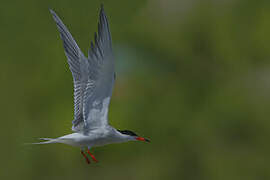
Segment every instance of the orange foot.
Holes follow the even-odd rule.
[[[89,149],[88,148],[87,152],[97,164],[98,160],[94,157],[94,155],[90,153]]]
[[[81,149],[81,154],[83,155],[86,160],[87,164],[90,164],[90,161],[83,151]]]

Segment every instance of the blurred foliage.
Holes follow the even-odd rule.
[[[109,117],[111,124],[120,129],[130,129],[152,140],[151,144],[137,143],[133,142],[102,147],[92,149],[100,163],[87,165],[79,153],[79,149],[61,145],[29,146],[24,143],[37,141],[37,137],[57,137],[71,132],[70,128],[73,117],[73,86],[72,81],[57,28],[48,10],[49,6],[56,11],[70,30],[82,50],[86,53],[97,27],[98,12],[101,2],[97,0],[83,1],[60,0],[56,1],[12,0],[8,1],[2,0],[0,8],[1,66],[0,76],[1,80],[1,99],[0,103],[2,124],[1,133],[2,140],[0,174],[0,179],[156,179],[233,180],[270,179],[270,171],[268,163],[270,159],[270,146],[268,142],[270,135],[270,45],[270,1],[222,0],[146,0],[127,1],[123,0],[103,1],[110,23],[116,60],[117,79],[111,103]]]

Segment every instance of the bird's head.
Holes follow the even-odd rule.
[[[138,136],[137,134],[129,130],[116,130],[119,132],[123,135],[128,136],[130,136],[128,137],[132,140],[139,141],[150,142],[150,140],[143,137]]]

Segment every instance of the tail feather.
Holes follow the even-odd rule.
[[[41,140],[50,141],[48,140],[53,140],[53,138],[38,138]]]
[[[41,140],[45,140],[43,142],[31,143],[32,144],[44,144],[57,143],[56,139],[50,138],[38,138]]]

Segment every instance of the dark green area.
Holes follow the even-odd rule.
[[[0,34],[1,44],[0,77],[1,83],[0,96],[1,122],[0,179],[114,179],[174,179],[197,180],[239,180],[270,179],[269,163],[270,159],[270,40],[270,1],[223,0],[139,0],[129,1],[125,0],[103,1],[110,24],[116,60],[116,70],[117,76],[109,114],[110,123],[118,129],[129,129],[152,140],[150,144],[135,142],[112,145],[91,149],[100,162],[96,164],[87,165],[77,148],[57,144],[38,146],[23,144],[29,142],[36,142],[38,137],[56,137],[71,133],[71,122],[73,118],[73,90],[72,77],[67,64],[59,34],[48,8],[54,9],[66,24],[82,50],[86,53],[97,27],[98,13],[101,1],[91,0],[85,1],[81,0],[37,1],[2,0],[0,8]]]

